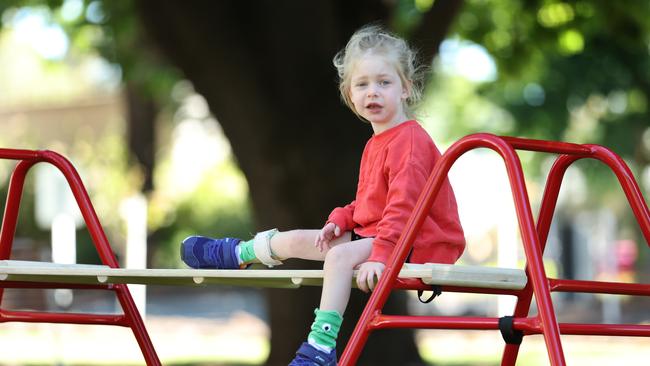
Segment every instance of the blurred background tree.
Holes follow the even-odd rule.
[[[140,191],[149,196],[150,266],[178,266],[177,243],[188,234],[249,236],[254,231],[269,228],[320,227],[330,210],[353,199],[361,150],[371,131],[340,103],[331,59],[358,26],[371,22],[383,23],[419,47],[422,59],[433,68],[421,119],[434,138],[443,147],[467,133],[482,132],[607,145],[623,156],[640,175],[649,176],[650,136],[647,107],[650,94],[650,7],[643,1],[598,2],[541,0],[525,1],[468,0],[328,1],[304,2],[174,1],[2,0],[0,6],[3,27],[10,30],[26,8],[42,12],[48,24],[60,26],[70,41],[69,51],[57,60],[43,61],[50,71],[61,62],[77,66],[89,53],[104,61],[117,76],[127,115],[122,132],[114,138],[110,155],[107,145],[92,146],[87,152],[87,168],[112,172],[114,178],[94,186],[96,192],[112,191],[117,196]],[[268,291],[272,337],[269,364],[283,364],[304,337],[320,292],[317,288],[292,292]],[[409,332],[393,331],[374,334],[362,362],[369,364],[403,364],[420,362]],[[615,178],[596,165],[581,162],[591,193],[585,205],[613,204],[619,212],[627,212],[620,192],[610,190]],[[523,159],[532,178],[543,176],[546,161],[536,155]],[[356,294],[345,318],[355,319],[367,297]],[[219,146],[216,130],[222,129],[230,144],[224,152]],[[179,154],[173,139],[193,147],[193,154]],[[397,298],[390,311],[403,312],[404,300]],[[115,199],[108,198],[103,222],[114,208]],[[349,320],[341,338],[343,344],[354,323]],[[214,157],[210,166],[198,163],[207,156]],[[98,165],[97,156],[113,157]],[[403,344],[399,349],[381,344]],[[109,227],[120,225],[108,219]],[[174,164],[187,170],[173,170]]]

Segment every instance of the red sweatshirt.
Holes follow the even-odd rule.
[[[406,121],[377,135],[373,135],[366,144],[361,160],[359,181],[355,200],[344,207],[336,207],[330,215],[328,221],[334,223],[345,231],[353,230],[359,235],[366,237],[375,237],[369,261],[386,263],[396,244],[435,163],[441,154],[426,131],[415,121]],[[410,258],[411,263],[454,263],[461,255],[465,246],[465,239],[458,215],[455,197],[449,181],[445,180],[428,216],[425,220],[415,241]]]

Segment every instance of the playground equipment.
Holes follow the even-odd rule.
[[[496,136],[489,134],[475,134],[464,137],[449,148],[435,166],[378,284],[373,292],[339,361],[340,366],[355,365],[370,332],[388,328],[418,328],[500,330],[505,342],[502,365],[515,365],[520,345],[526,335],[543,334],[551,365],[566,365],[560,334],[627,336],[650,337],[650,325],[558,323],[550,294],[555,291],[650,296],[650,284],[575,280],[548,278],[541,260],[564,173],[573,162],[585,158],[597,159],[606,164],[618,178],[646,240],[650,246],[650,213],[632,173],[622,159],[606,147]],[[298,287],[302,285],[320,285],[323,271],[269,270],[228,271],[218,270],[120,269],[81,180],[71,163],[59,154],[49,151],[0,149],[0,158],[18,160],[11,177],[0,237],[0,306],[3,288],[54,288],[103,289],[115,292],[123,309],[123,315],[79,314],[0,310],[0,322],[40,322],[115,325],[131,328],[148,365],[161,364],[125,283],[185,285],[224,284],[249,285],[264,287]],[[434,264],[416,265],[404,263],[413,241],[451,166],[463,153],[476,148],[488,148],[497,152],[504,160],[512,191],[526,259],[526,270]],[[18,211],[26,174],[33,165],[40,162],[51,163],[63,173],[79,206],[103,266],[67,265],[9,260],[15,231]],[[513,316],[499,317],[412,316],[383,314],[382,309],[391,291],[396,289],[427,290],[433,289],[443,291],[511,295],[518,299]],[[520,163],[516,149],[559,154],[549,173],[537,223],[534,221]],[[533,296],[537,302],[538,316],[528,316]]]

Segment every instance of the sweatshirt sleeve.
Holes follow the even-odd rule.
[[[428,177],[426,161],[432,157],[426,157],[426,151],[424,156],[413,155],[410,148],[387,160],[385,169],[388,175],[388,188],[385,207],[381,219],[377,225],[377,235],[374,241],[372,250],[368,261],[386,263],[396,245],[399,238],[414,208]]]
[[[341,230],[345,231],[349,231],[358,225],[353,221],[353,217],[356,204],[356,201],[352,201],[351,203],[343,207],[338,207],[333,210],[329,216],[327,222],[331,222],[337,225]]]

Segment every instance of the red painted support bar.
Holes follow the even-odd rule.
[[[12,149],[0,148],[0,159],[21,160],[34,160],[38,159],[40,154],[38,150],[34,150]]]
[[[491,317],[463,317],[441,316],[424,317],[418,316],[378,315],[370,325],[373,329],[387,329],[408,328],[462,330],[499,330],[499,318]],[[561,334],[572,335],[622,336],[645,337],[650,336],[650,325],[618,324],[595,324],[559,323]],[[537,318],[514,319],[513,325],[514,329],[523,331],[526,335],[541,334],[542,330],[541,324]]]
[[[650,325],[618,324],[590,324],[568,323],[560,323],[560,329],[562,334],[571,335],[613,336],[646,337],[650,337]],[[524,318],[522,319],[515,319],[513,327],[518,330],[523,331],[526,335],[541,334],[541,328],[539,322],[534,318]]]
[[[605,147],[594,145],[584,145],[590,149],[591,154],[583,156],[579,155],[562,155],[557,158],[549,173],[539,214],[537,228],[542,250],[544,249],[564,174],[570,165],[581,158],[588,157],[600,160],[608,166],[616,175],[625,193],[648,244],[650,245],[650,215],[647,205],[629,168],[622,159]],[[519,297],[514,313],[514,317],[523,317],[527,316],[532,300],[532,293],[528,288]],[[509,344],[505,347],[501,365],[510,366],[515,364],[519,346]],[[584,290],[585,286],[574,284]],[[556,287],[559,292],[563,287]]]
[[[491,148],[500,154],[504,160],[511,185],[527,261],[526,273],[529,280],[524,290],[509,292],[519,298],[514,314],[514,327],[530,334],[543,334],[552,365],[565,365],[559,333],[572,334],[648,336],[650,327],[646,326],[619,324],[557,324],[550,296],[550,291],[565,291],[639,295],[650,296],[650,286],[643,284],[621,284],[604,282],[548,279],[543,268],[542,257],[563,176],[568,166],[577,160],[588,157],[603,161],[617,176],[649,245],[650,241],[650,212],[628,167],[616,154],[601,146],[534,140],[511,137],[498,137],[487,134],[478,134],[465,137],[450,147],[437,164],[428,180],[384,273],[369,301],[341,358],[340,365],[354,365],[371,330],[398,327],[436,327],[447,326],[460,329],[498,329],[498,318],[454,318],[394,316],[382,315],[381,311],[390,290],[401,288],[419,288],[423,285],[395,279],[410,248],[425,213],[430,207],[451,164],[466,151],[479,147]],[[536,227],[533,222],[521,167],[514,149],[527,150],[560,154],[549,174]],[[515,365],[519,346],[507,344],[504,352],[501,365]],[[533,296],[538,300],[539,316],[531,318],[527,317]],[[489,293],[475,288],[444,288],[451,291]]]
[[[563,292],[599,293],[602,294],[628,295],[645,296],[650,296],[650,285],[646,284],[637,284],[614,282],[612,282],[576,280],[556,279],[549,279],[549,283],[552,291]]]
[[[370,327],[374,329],[414,328],[431,329],[453,329],[476,330],[495,330],[499,328],[498,323],[499,319],[492,317],[447,317],[440,316],[432,317],[410,316],[386,315],[377,315],[370,324]]]
[[[650,210],[647,205],[632,172],[622,159],[610,150],[602,146],[596,145],[588,145],[594,153],[594,157],[607,165],[616,175],[621,185],[639,225],[648,246],[650,246]]]
[[[103,263],[115,269],[119,266],[80,177],[71,163],[64,157],[52,151],[36,151],[5,149],[0,149],[0,159],[9,159],[20,160],[16,166],[10,180],[0,236],[0,259],[8,259],[10,255],[14,237],[21,198],[26,174],[33,165],[40,162],[47,162],[58,168],[65,177],[76,200],[94,244]],[[126,285],[122,284],[116,284],[111,287],[120,302],[124,315],[120,318],[105,318],[106,324],[111,324],[110,319],[117,321],[113,325],[125,325],[131,328],[148,365],[161,365],[143,321]],[[91,314],[80,314],[69,317],[36,312],[32,312],[31,321],[59,319],[63,321],[69,319],[78,322],[90,322],[98,318]],[[2,298],[2,291],[0,287],[0,303]],[[27,312],[23,312],[20,316],[27,316]],[[5,319],[15,319],[11,317]]]
[[[26,160],[18,162],[11,176],[6,201],[2,224],[0,231],[0,259],[8,259],[10,255],[16,228],[18,213],[24,185],[25,178],[28,171],[36,162],[35,160]]]
[[[106,290],[115,291],[115,288],[113,284],[102,285],[82,284],[59,283],[49,282],[31,282],[9,281],[2,281],[0,284],[0,291],[4,288],[22,288],[45,289],[68,289],[101,290]]]
[[[515,205],[526,256],[529,262],[528,275],[537,301],[541,320],[544,327],[544,337],[552,365],[566,365],[559,336],[559,329],[552,304],[550,293],[542,261],[542,253],[533,220],[520,162],[513,148],[500,138],[489,134],[475,134],[463,138],[450,147],[436,164],[414,208],[414,212],[409,219],[386,268],[367,304],[341,357],[340,364],[344,366],[355,364],[371,330],[369,325],[379,316],[394,283],[427,212],[430,208],[451,166],[457,158],[469,150],[480,147],[491,148],[500,154],[504,160],[512,188]],[[526,141],[517,141],[525,146]]]
[[[2,310],[0,313],[0,322],[27,322],[38,323],[42,322],[47,323],[87,324],[94,325],[115,325],[125,327],[130,327],[131,325],[127,318],[123,315],[86,314],[74,313],[34,312],[36,311],[12,311]]]
[[[591,154],[591,149],[585,145],[563,142],[537,140],[502,136],[501,138],[515,149],[520,150],[554,153],[559,154],[568,154],[584,156]]]
[[[542,253],[544,251],[552,219],[555,209],[562,179],[566,170],[571,163],[579,158],[579,156],[561,155],[556,161],[549,173],[546,184],[538,217],[537,228],[536,228],[540,243]],[[532,302],[533,290],[529,282],[526,287],[519,296],[513,315],[516,319],[528,316],[529,310]],[[505,344],[501,366],[515,366],[520,345],[516,344]],[[528,275],[528,268],[526,272]]]

